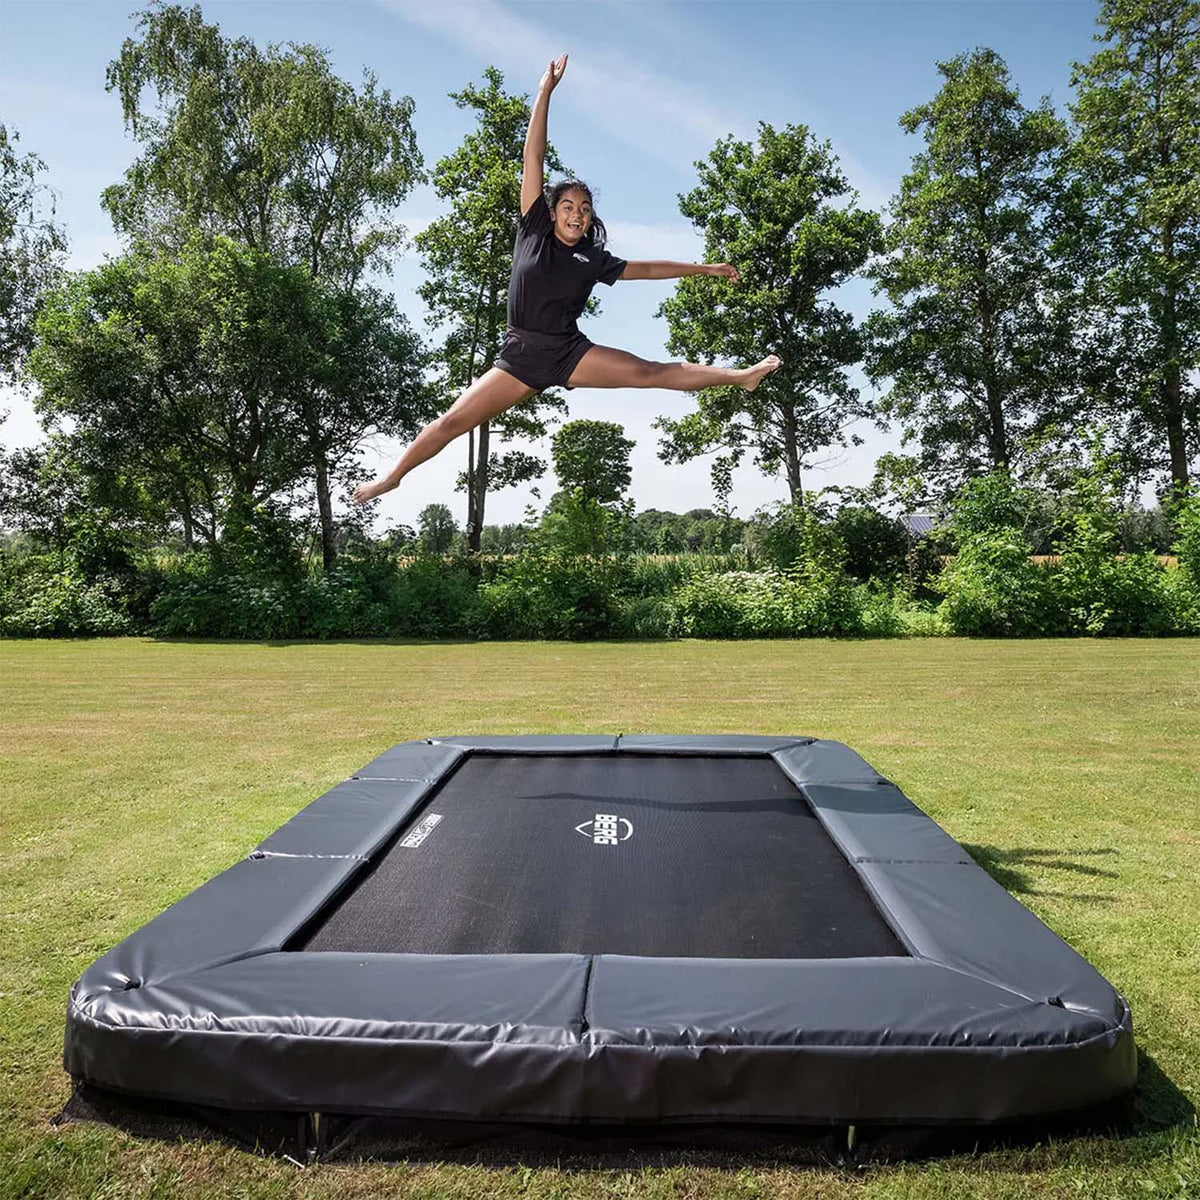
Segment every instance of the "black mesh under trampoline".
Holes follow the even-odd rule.
[[[448,954],[562,953],[735,958],[844,958],[904,955],[904,949],[794,783],[768,758],[585,755],[509,756],[472,756],[431,796],[357,885],[288,948],[292,950]]]

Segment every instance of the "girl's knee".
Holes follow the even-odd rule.
[[[439,434],[447,440],[452,440],[468,430],[470,426],[469,418],[464,415],[451,410],[435,420],[433,424]]]

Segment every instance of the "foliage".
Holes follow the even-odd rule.
[[[451,549],[458,527],[448,506],[435,502],[423,508],[418,516],[419,538],[422,549],[431,554],[445,554]]]
[[[827,569],[841,570],[846,560],[846,548],[835,526],[828,519],[820,496],[807,508],[783,502],[756,512],[750,540],[757,554],[777,570],[786,570],[800,563],[819,563]]]
[[[629,486],[631,478],[629,458],[635,443],[624,437],[624,429],[617,423],[593,420],[576,420],[564,424],[554,435],[551,443],[554,468],[560,488],[568,492],[578,490],[584,498],[603,504],[612,504],[619,501]]]
[[[118,583],[103,577],[88,580],[73,564],[62,565],[50,557],[27,556],[19,561],[10,553],[0,550],[0,635],[12,637],[57,637],[114,636],[134,632],[134,623],[125,610]]]
[[[861,339],[851,316],[822,295],[851,277],[880,245],[880,218],[856,207],[855,196],[828,143],[819,143],[806,127],[789,125],[780,131],[760,121],[757,146],[730,137],[719,141],[699,168],[700,184],[681,199],[681,212],[705,233],[705,261],[737,263],[740,282],[700,275],[683,278],[658,311],[669,322],[668,348],[692,361],[754,363],[768,351],[780,355],[783,364],[751,392],[736,386],[709,388],[696,394],[696,410],[680,419],[660,418],[662,459],[671,464],[720,450],[713,467],[714,486],[722,500],[728,500],[732,470],[748,451],[766,474],[784,472],[793,504],[803,500],[802,473],[808,457],[826,447],[860,440],[843,432],[848,422],[865,412],[846,370],[861,357]]]
[[[1086,63],[1075,63],[1072,81],[1077,97],[1073,110],[1079,133],[1069,161],[1082,200],[1071,234],[1087,267],[1076,303],[1088,313],[1086,351],[1097,389],[1126,428],[1126,437],[1143,467],[1153,470],[1167,469],[1175,486],[1187,486],[1190,460],[1200,448],[1200,395],[1188,379],[1200,364],[1200,62],[1200,5],[1193,0],[1103,0],[1100,13],[1104,46]]]
[[[962,539],[991,531],[1014,530],[1033,542],[1036,531],[1046,523],[1045,501],[1035,490],[1020,485],[1008,471],[999,470],[968,480],[954,495],[950,506],[954,531]]]
[[[879,401],[879,414],[900,422],[906,441],[918,444],[921,473],[944,494],[966,478],[987,470],[1008,469],[1020,459],[1024,439],[1061,419],[1060,404],[1069,393],[1070,306],[1048,308],[1043,302],[1050,280],[1049,244],[1050,172],[1054,156],[1066,142],[1066,130],[1045,99],[1035,110],[1023,107],[1003,60],[992,50],[980,49],[937,64],[944,82],[937,96],[900,117],[906,133],[922,132],[925,142],[892,203],[887,250],[870,273],[893,309],[873,313],[867,326],[870,343],[867,365],[872,380],[889,385]]]
[[[857,505],[845,505],[836,512],[831,523],[832,531],[844,549],[846,569],[849,575],[861,583],[872,578],[893,581],[901,575],[905,568],[908,539],[903,524],[873,508]]]
[[[1171,630],[1170,604],[1164,584],[1165,572],[1152,553],[1119,556],[1118,530],[1120,525],[1119,480],[1111,458],[1100,457],[1079,473],[1068,499],[1068,531],[1058,547],[1060,558],[1052,581],[1067,633],[1121,635],[1165,633]]]
[[[937,584],[944,597],[938,611],[950,631],[958,635],[996,637],[1027,637],[1056,632],[1049,572],[1029,561],[1030,545],[1015,528],[973,533],[962,540],[957,554],[945,567]]]
[[[388,632],[395,636],[419,638],[461,637],[474,635],[478,620],[477,581],[472,571],[472,564],[460,557],[445,558],[422,553],[403,566],[395,583],[391,621]]]
[[[406,244],[404,230],[390,215],[424,176],[412,126],[412,98],[393,99],[368,71],[359,91],[333,73],[325,52],[310,45],[270,46],[263,52],[249,38],[228,39],[195,8],[156,2],[138,17],[139,38],[128,38],[107,72],[107,87],[120,96],[126,127],[144,149],[120,183],[105,190],[103,201],[119,233],[169,259],[184,254],[200,239],[228,236],[286,273],[292,267],[290,305],[278,315],[294,354],[292,446],[306,461],[304,484],[315,492],[325,566],[331,568],[336,554],[332,486],[356,476],[356,452],[369,431],[409,437],[432,415],[433,398],[422,381],[420,344],[390,296],[361,282],[369,267],[390,271],[392,255]],[[260,361],[244,346],[242,360],[250,370]]]
[[[578,639],[611,636],[620,626],[620,609],[617,592],[624,565],[612,556],[591,557],[565,553],[542,544],[503,564],[494,578],[479,587],[478,635],[491,638],[520,638]]]
[[[284,268],[244,245],[221,238],[193,241],[175,258],[133,252],[79,276],[48,297],[38,322],[39,344],[29,358],[29,371],[42,387],[37,407],[48,424],[69,423],[71,459],[132,520],[181,521],[186,535],[214,543],[235,496],[261,499],[278,496],[312,479],[314,445],[321,449],[320,471],[336,467],[369,427],[411,430],[427,414],[415,347],[391,301],[373,293],[335,293],[300,267]]]
[[[90,510],[94,501],[90,487],[92,480],[72,459],[63,440],[58,438],[43,446],[16,450],[9,454],[0,453],[0,527],[28,534],[40,546],[52,549],[63,555],[76,525]]]
[[[591,556],[602,556],[621,551],[628,547],[631,527],[631,505],[616,506],[604,503],[577,487],[555,494],[542,519],[539,533],[545,544],[561,553]]]
[[[1177,512],[1178,539],[1173,548],[1179,558],[1180,566],[1190,577],[1195,587],[1200,590],[1200,488],[1193,488],[1180,503]]]
[[[35,153],[21,155],[17,153],[18,132],[0,123],[0,380],[11,378],[32,342],[33,323],[40,295],[60,272],[67,245],[63,229],[55,223],[53,195],[37,181],[46,166]]]
[[[643,510],[634,517],[630,533],[633,549],[645,552],[672,555],[685,552],[727,553],[742,543],[748,523],[733,517],[727,510],[721,513],[702,508],[678,514],[655,509]]]
[[[395,99],[366,71],[360,91],[333,74],[326,52],[311,45],[270,46],[263,52],[249,38],[226,39],[215,24],[205,24],[201,8],[154,2],[138,17],[139,38],[127,38],[107,73],[107,89],[118,93],[127,130],[144,148],[122,182],[107,189],[102,200],[119,233],[153,247],[178,252],[198,232],[227,235],[282,264],[302,266],[348,290],[369,267],[388,269],[390,255],[404,244],[404,229],[388,215],[424,177],[412,125],[413,99]],[[148,95],[156,99],[153,109],[143,106]]]

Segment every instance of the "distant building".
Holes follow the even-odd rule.
[[[908,513],[901,515],[900,519],[910,539],[915,540],[926,536],[932,532],[935,526],[933,518],[929,513]]]

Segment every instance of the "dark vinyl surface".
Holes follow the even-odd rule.
[[[567,953],[684,957],[815,958],[891,956],[906,953],[794,784],[770,759],[639,755],[473,756],[462,764],[332,910],[290,950],[444,954]],[[417,846],[413,834],[419,827],[429,830]]]

